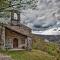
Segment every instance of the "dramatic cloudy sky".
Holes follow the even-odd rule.
[[[49,28],[60,26],[60,22],[58,22],[60,19],[59,15],[60,17],[60,0],[38,0],[40,1],[36,4],[38,5],[36,10],[29,9],[24,11],[23,12],[21,15],[21,22],[32,28],[34,30],[45,30]]]
[[[38,5],[36,9],[34,10],[31,9],[23,10],[21,14],[21,23],[22,23],[28,26],[34,30],[39,31],[37,30],[42,30],[51,29],[49,28],[60,26],[60,20],[59,22],[60,18],[60,0],[37,0],[40,1],[36,4]],[[7,20],[6,17],[5,19]],[[2,21],[3,21],[3,20],[2,19]]]

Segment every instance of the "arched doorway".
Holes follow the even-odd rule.
[[[18,40],[19,39],[15,38],[13,40],[13,48],[18,48]]]

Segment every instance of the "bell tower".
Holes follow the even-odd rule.
[[[20,24],[20,12],[17,10],[11,10],[11,25],[15,26],[19,26]]]

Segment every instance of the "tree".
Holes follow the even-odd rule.
[[[0,0],[0,11],[8,8],[14,8],[18,9],[16,8],[21,9],[27,9],[27,7],[30,8],[35,9],[37,5],[36,2],[37,4],[38,0]]]
[[[1,11],[4,12],[9,9],[13,8],[14,9],[20,10],[21,13],[23,9],[28,9],[28,8],[32,9],[30,8],[34,9],[38,6],[37,5],[38,0],[0,0],[0,11],[1,13]],[[6,16],[5,17],[9,15],[8,11],[6,14],[4,13],[2,14],[0,13],[0,17],[2,17]],[[3,16],[3,15],[4,15],[5,16]]]
[[[7,6],[8,8],[9,4],[8,0],[0,0],[0,11],[3,11]]]

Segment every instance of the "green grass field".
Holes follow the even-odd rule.
[[[1,53],[6,54],[10,56],[15,60],[55,60],[57,59],[53,56],[52,56],[45,52],[38,50],[32,50],[31,52],[27,51],[6,51],[8,52],[4,51],[5,52],[1,51]]]

